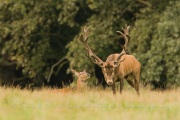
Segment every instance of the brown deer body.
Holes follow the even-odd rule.
[[[104,75],[104,77],[108,85],[112,85],[113,92],[114,94],[116,93],[115,86],[115,82],[119,81],[120,83],[120,93],[122,93],[123,88],[124,78],[137,92],[138,95],[139,93],[139,84],[140,70],[141,64],[137,61],[135,57],[131,55],[124,55],[120,58],[123,60],[117,67],[113,67],[114,61],[116,61],[119,54],[111,54],[107,59],[105,63],[105,67],[102,68],[102,71]]]
[[[104,75],[104,77],[108,85],[112,85],[112,89],[114,94],[116,93],[115,87],[115,83],[116,81],[120,81],[120,93],[122,93],[124,79],[126,79],[129,84],[137,91],[137,94],[139,94],[139,86],[140,70],[141,66],[137,59],[132,55],[126,55],[127,47],[128,42],[130,37],[129,34],[129,30],[130,26],[127,26],[127,24],[125,29],[121,28],[124,32],[124,33],[117,31],[124,37],[125,41],[125,44],[121,53],[112,54],[108,56],[105,62],[102,61],[99,57],[94,54],[87,43],[88,35],[89,30],[88,32],[89,27],[85,28],[84,27],[83,33],[81,36],[80,40],[83,44],[88,52],[88,56],[92,59],[95,64],[102,68],[102,71]],[[83,40],[81,39],[82,37],[83,39]]]
[[[90,74],[87,73],[86,70],[82,71],[83,72],[78,72],[73,69],[71,69],[72,73],[76,76],[77,76],[77,87],[78,89],[83,88],[87,85],[85,83],[88,78],[90,78]]]

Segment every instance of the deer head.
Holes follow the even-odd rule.
[[[90,78],[90,74],[85,71],[87,70],[81,71],[83,72],[78,72],[71,68],[72,73],[76,76],[77,76],[79,81],[84,82],[86,81],[86,79]]]

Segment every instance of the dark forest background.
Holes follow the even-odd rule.
[[[87,56],[87,53],[82,45],[78,40],[82,28],[86,26],[91,26],[90,31],[89,44],[96,54],[105,61],[108,55],[121,51],[120,45],[124,43],[123,39],[116,31],[121,29],[126,24],[131,25],[130,32],[131,40],[128,47],[129,51],[139,60],[142,65],[141,82],[144,85],[150,84],[156,88],[161,88],[165,89],[171,87],[176,87],[180,86],[180,2],[176,0],[99,0],[101,1],[93,0],[0,0],[0,85],[17,85],[22,87],[31,86],[41,86],[48,85],[58,87],[62,87],[68,85],[74,81],[70,68],[73,68],[78,71],[81,71],[85,70],[92,75],[88,83],[90,86],[106,85],[100,68],[93,63]],[[52,74],[50,74],[51,68],[54,68]]]

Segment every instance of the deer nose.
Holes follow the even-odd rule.
[[[112,85],[113,83],[113,81],[107,81],[108,86],[109,85]]]
[[[111,82],[106,83],[109,85],[110,85],[114,84]]]

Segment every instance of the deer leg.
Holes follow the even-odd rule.
[[[136,74],[134,78],[135,85],[135,89],[138,95],[140,95],[139,88],[139,74]]]
[[[120,81],[120,94],[122,94],[123,86],[124,79],[121,78]]]
[[[133,80],[133,76],[131,75],[129,75],[125,77],[126,81],[134,88],[135,88],[135,84]]]
[[[135,87],[135,85],[133,80],[126,80],[134,89]]]
[[[114,96],[116,94],[115,83],[112,85],[112,89]]]

